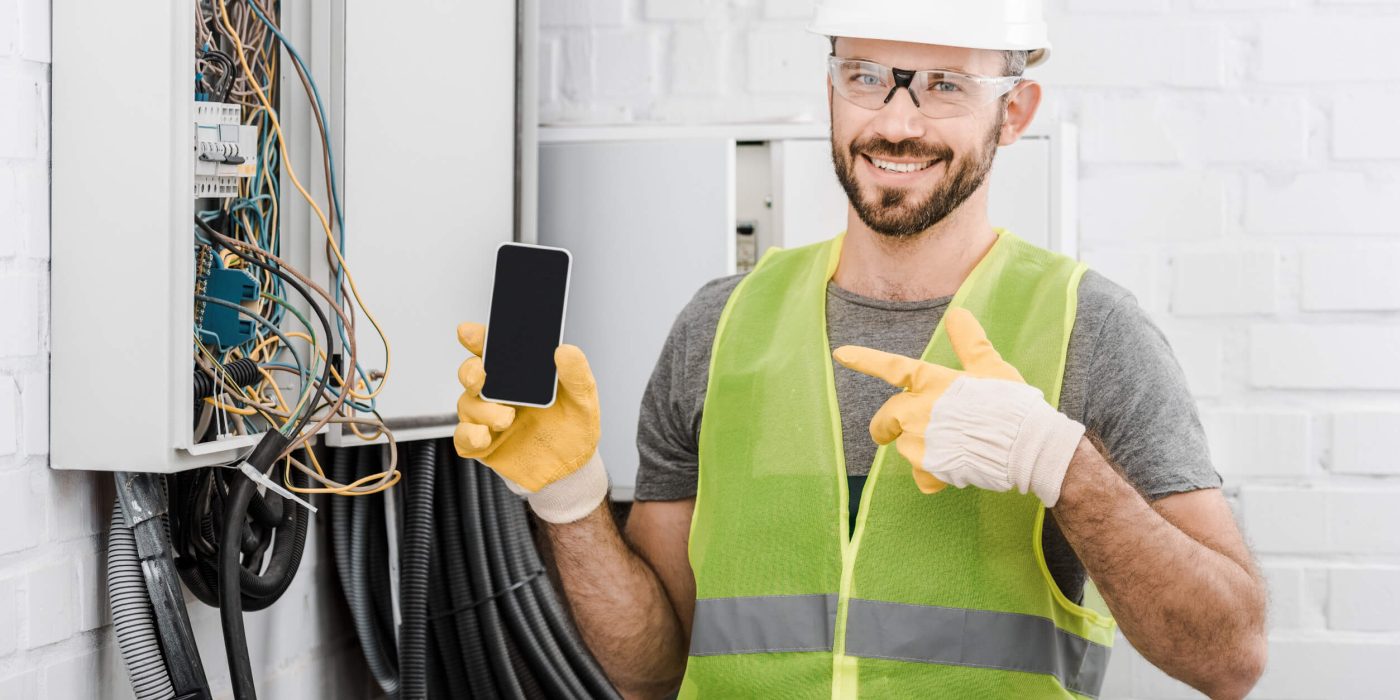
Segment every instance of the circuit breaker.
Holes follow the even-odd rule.
[[[194,184],[193,193],[196,198],[225,198],[237,196],[239,191],[239,178],[252,178],[257,173],[257,149],[258,135],[256,126],[241,123],[241,107],[235,104],[195,101],[193,106],[194,114]]]

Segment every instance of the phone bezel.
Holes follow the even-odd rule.
[[[572,253],[565,248],[552,246],[507,241],[499,244],[496,249],[497,260],[502,249],[508,246],[564,252],[567,263],[565,274],[565,292],[557,343],[562,344],[565,325],[567,319],[572,270]],[[559,380],[557,366],[554,370],[554,378],[551,389],[552,393],[549,402],[544,404],[530,403],[492,398],[486,394],[484,383],[479,397],[485,400],[506,405],[529,407],[548,408],[557,401]],[[482,349],[482,364],[484,372],[488,352],[491,332],[488,324]],[[489,323],[491,304],[494,300],[495,280],[493,276],[491,292],[488,301],[488,323]]]

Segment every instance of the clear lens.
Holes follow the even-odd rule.
[[[1019,76],[989,77],[973,76],[948,71],[927,70],[914,72],[908,91],[922,114],[931,118],[947,118],[965,116],[1009,91],[1020,81]],[[883,107],[888,100],[898,98],[894,69],[873,62],[830,57],[829,70],[834,90],[850,102],[866,109],[877,110]]]

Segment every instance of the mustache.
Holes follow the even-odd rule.
[[[872,156],[892,158],[917,158],[925,160],[951,160],[954,154],[950,147],[940,144],[930,144],[914,140],[891,142],[879,137],[853,142],[850,147],[851,154],[853,158],[863,153]]]

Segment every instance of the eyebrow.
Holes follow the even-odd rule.
[[[972,73],[966,67],[960,66],[942,66],[938,67],[921,69],[906,69],[920,71],[924,70],[956,72],[971,75]],[[861,56],[836,56],[844,60],[857,60],[864,61],[886,65],[879,61]]]

